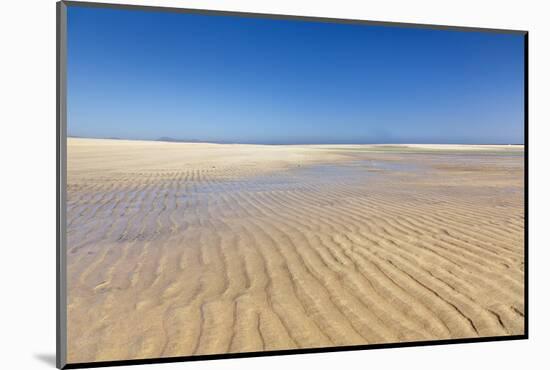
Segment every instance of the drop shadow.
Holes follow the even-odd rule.
[[[53,367],[56,367],[56,355],[51,353],[46,353],[48,354],[34,354],[34,357],[44,363]]]

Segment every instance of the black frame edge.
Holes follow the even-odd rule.
[[[527,335],[516,335],[512,336],[485,337],[477,338],[468,338],[422,341],[397,343],[386,343],[365,345],[332,347],[326,347],[299,349],[235,353],[204,355],[142,359],[107,361],[68,364],[62,369],[74,369],[104,367],[136,365],[182,362],[228,359],[263,357],[304,354],[327,353],[349,351],[398,348],[430,346],[438,345],[468,344],[472,343],[523,340],[527,339]]]
[[[56,367],[60,369],[65,367],[67,363],[67,312],[66,289],[66,265],[65,261],[66,245],[65,211],[66,173],[66,106],[67,102],[66,89],[66,51],[67,29],[67,5],[62,1],[56,3],[56,231],[56,350]]]
[[[524,145],[525,151],[523,167],[524,178],[523,183],[524,198],[523,202],[524,206],[524,241],[523,250],[524,272],[524,296],[523,300],[524,308],[524,321],[523,328],[525,335],[525,339],[529,338],[529,250],[529,31],[523,37],[523,71],[524,75],[523,80],[523,111]]]
[[[225,16],[234,16],[256,18],[262,18],[284,20],[299,20],[313,22],[322,22],[346,24],[353,24],[379,26],[387,26],[439,30],[475,32],[486,32],[523,35],[527,33],[527,30],[505,29],[444,25],[440,25],[417,23],[411,23],[391,21],[376,21],[355,19],[322,17],[263,13],[259,13],[236,11],[213,10],[194,8],[185,8],[162,6],[143,5],[91,2],[67,0],[62,2],[69,6],[87,7],[92,8],[137,10],[146,11],[156,11],[176,13],[195,14]]]

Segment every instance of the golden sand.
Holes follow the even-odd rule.
[[[278,146],[174,143],[80,139],[68,139],[67,269],[68,273],[68,359],[69,363],[335,346],[521,334],[524,330],[524,228],[523,147],[321,145],[317,146]]]

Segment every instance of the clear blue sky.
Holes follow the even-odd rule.
[[[68,8],[68,133],[72,136],[156,139],[163,136],[184,139],[253,143],[523,143],[523,39],[521,35],[436,30],[233,17],[75,7]]]

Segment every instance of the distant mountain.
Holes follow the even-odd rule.
[[[171,142],[180,142],[199,143],[204,141],[193,139],[180,139],[169,137],[161,137],[157,139],[156,140],[156,141]]]

